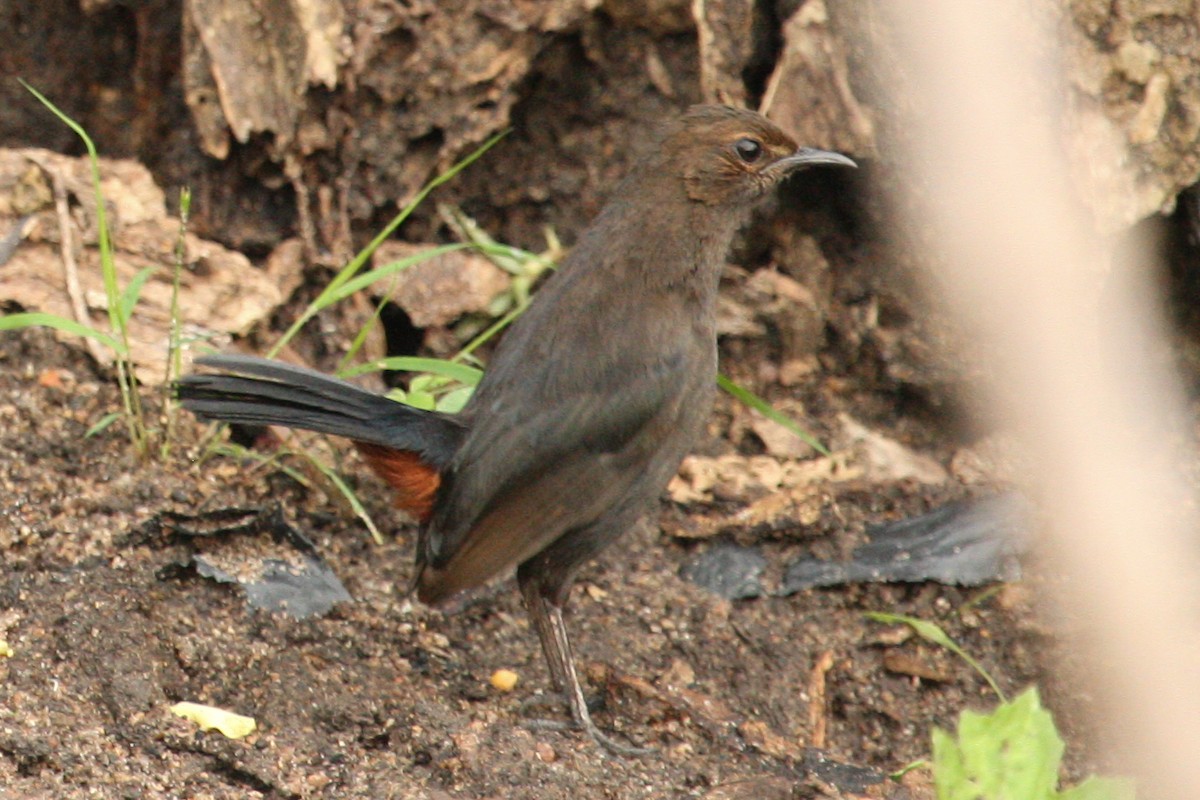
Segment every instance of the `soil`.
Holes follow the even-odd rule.
[[[0,633],[14,653],[0,660],[0,783],[5,797],[667,798],[692,797],[928,796],[919,771],[904,785],[874,781],[928,755],[931,726],[952,727],[961,709],[990,707],[996,700],[978,674],[951,654],[864,619],[866,610],[892,611],[937,622],[1011,692],[1037,681],[1065,723],[1075,772],[1083,765],[1071,726],[1084,701],[1042,669],[1053,646],[1019,589],[985,592],[935,585],[861,585],[746,601],[726,601],[680,578],[680,567],[711,543],[671,539],[652,518],[583,572],[568,619],[603,727],[654,750],[645,758],[611,758],[578,733],[528,728],[523,703],[548,691],[547,672],[510,580],[445,610],[429,609],[405,597],[413,543],[412,527],[389,523],[396,536],[377,547],[354,517],[317,489],[308,489],[272,468],[219,459],[194,461],[206,429],[183,418],[172,453],[141,462],[135,458],[119,423],[89,438],[87,428],[120,401],[79,350],[38,331],[4,334],[0,370],[0,516],[4,569],[0,586]],[[302,620],[249,608],[241,589],[199,577],[187,564],[200,545],[177,521],[237,508],[249,517],[281,509],[288,523],[312,540],[355,598],[322,617]],[[826,498],[816,525],[756,541],[774,566],[797,552],[846,553],[869,523],[913,515],[964,494],[964,489],[901,483],[883,490],[849,486]],[[258,730],[243,740],[230,740],[171,715],[169,707],[185,699],[252,715]],[[377,520],[389,520],[385,490],[371,478],[361,478],[356,488]],[[503,667],[520,676],[513,691],[492,689],[490,675]],[[270,535],[214,534],[253,551]],[[809,749],[818,719],[826,728],[822,752]],[[664,519],[695,511],[663,502]],[[832,772],[821,758],[857,768]]]

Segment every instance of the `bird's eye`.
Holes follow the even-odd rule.
[[[753,164],[760,158],[763,152],[763,147],[761,143],[754,139],[750,138],[740,138],[733,145],[735,151],[738,157],[746,164]]]

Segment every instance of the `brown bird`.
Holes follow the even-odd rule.
[[[665,126],[656,141],[501,342],[469,403],[457,416],[418,410],[313,371],[268,360],[239,356],[209,356],[197,361],[221,373],[188,375],[177,386],[183,405],[205,419],[292,427],[348,437],[399,495],[397,504],[420,520],[415,582],[419,599],[434,604],[516,567],[518,585],[541,642],[555,689],[564,692],[574,723],[610,751],[641,752],[603,735],[591,720],[577,674],[562,611],[579,568],[630,527],[656,500],[703,428],[711,409],[717,366],[715,307],[720,273],[733,238],[754,205],[787,176],[814,165],[856,166],[842,154],[803,148],[758,113],[721,106],[696,106]]]

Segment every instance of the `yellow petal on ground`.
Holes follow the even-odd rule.
[[[9,657],[13,656],[14,652],[6,640],[0,639],[0,657]]]
[[[490,682],[493,687],[502,692],[507,692],[512,690],[517,684],[519,677],[515,672],[505,669],[498,669],[491,675]]]
[[[215,729],[231,740],[243,738],[256,730],[256,723],[253,718],[241,715],[219,708],[191,702],[181,702],[171,706],[170,711],[178,716],[193,722],[204,730]]]

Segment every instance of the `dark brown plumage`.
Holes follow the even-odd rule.
[[[588,715],[561,613],[579,567],[630,527],[659,495],[700,432],[710,412],[717,365],[715,310],[718,281],[731,240],[755,203],[792,172],[819,164],[853,166],[849,158],[824,151],[801,149],[775,125],[756,113],[719,106],[697,106],[664,127],[657,143],[623,183],[525,313],[503,338],[469,404],[455,417],[413,409],[309,370],[241,356],[213,356],[198,361],[222,372],[187,376],[178,387],[184,406],[209,419],[296,427],[345,436],[355,441],[371,465],[400,492],[400,504],[421,519],[415,583],[420,600],[435,603],[515,568],[524,601],[540,637],[555,687],[565,692],[575,723],[612,751],[634,752],[600,733]]]

